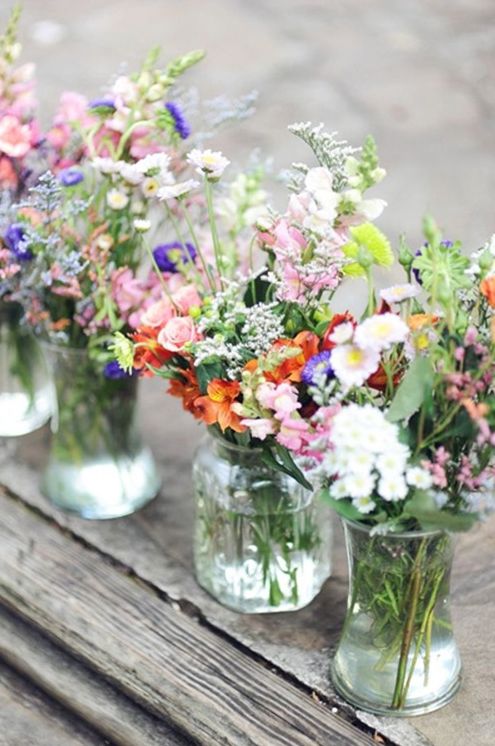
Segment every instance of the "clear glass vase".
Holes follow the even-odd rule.
[[[207,437],[197,451],[193,466],[193,476],[196,504],[194,550],[197,581],[221,603],[239,612],[254,613],[296,610],[305,606],[318,594],[324,582],[330,576],[331,512],[317,499],[315,494],[303,488],[291,477],[263,464],[260,450],[236,446],[217,438]]]
[[[52,422],[52,440],[48,464],[42,479],[42,491],[56,506],[89,519],[108,519],[130,514],[151,500],[157,494],[160,482],[151,452],[143,444],[136,420],[137,408],[137,380],[133,376],[114,380],[105,378],[101,369],[89,358],[87,351],[58,345],[42,343],[51,370],[56,394],[56,409]]]
[[[408,716],[422,714],[440,708],[453,698],[460,684],[461,662],[453,634],[450,614],[449,589],[453,550],[453,536],[440,531],[379,535],[372,535],[367,527],[344,520],[350,579],[347,615],[332,666],[332,678],[337,691],[348,701],[363,710],[390,716]]]
[[[33,431],[45,424],[51,415],[53,400],[50,378],[42,352],[34,336],[27,327],[22,326],[22,309],[17,303],[0,302],[0,437],[20,436]]]

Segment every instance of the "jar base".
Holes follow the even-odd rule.
[[[462,678],[460,673],[453,681],[450,687],[438,697],[430,700],[423,703],[404,707],[400,709],[380,705],[372,702],[364,698],[360,698],[350,689],[346,685],[339,676],[335,669],[333,661],[330,670],[331,681],[337,693],[350,704],[362,711],[381,716],[400,718],[405,718],[418,716],[433,712],[442,708],[451,702],[455,697],[460,687]]]
[[[132,514],[155,498],[160,488],[160,479],[157,473],[151,453],[146,449],[132,459],[100,460],[80,465],[51,460],[44,474],[41,487],[44,495],[58,508],[88,520],[103,520],[117,518]]]
[[[18,437],[26,435],[40,428],[47,423],[52,413],[53,407],[52,403],[51,388],[37,394],[33,404],[28,394],[21,392],[0,394],[0,437]]]

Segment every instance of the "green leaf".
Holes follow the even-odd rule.
[[[340,515],[345,518],[356,521],[361,521],[363,516],[349,499],[340,499],[338,500],[330,496],[328,489],[324,489],[320,494],[321,499]]]
[[[444,510],[440,510],[436,505],[433,496],[428,492],[421,490],[417,490],[413,497],[405,503],[404,508],[403,515],[411,517],[418,521],[421,526],[424,530],[432,530],[439,529],[449,531],[468,531],[478,519],[477,515],[473,513],[459,513],[455,514]]]
[[[196,366],[195,370],[197,377],[199,388],[202,394],[206,394],[208,384],[212,379],[219,378],[224,378],[224,368],[220,361],[215,361],[211,362],[205,362]]]
[[[266,445],[263,447],[262,458],[263,462],[268,466],[276,469],[292,477],[306,489],[312,491],[313,487],[304,476],[302,472],[295,463],[290,453],[285,447],[275,442],[274,446]],[[274,457],[276,453],[278,458]]]
[[[433,370],[429,359],[418,355],[411,364],[396,392],[386,416],[390,422],[396,422],[409,419],[421,406],[432,386],[433,380]]]

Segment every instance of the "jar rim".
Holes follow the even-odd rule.
[[[88,346],[81,348],[75,347],[69,344],[61,343],[57,343],[50,340],[42,336],[37,337],[39,343],[42,347],[47,349],[51,351],[67,353],[67,354],[77,356],[88,356]]]
[[[443,534],[447,534],[451,533],[443,529],[421,529],[417,530],[396,532],[391,531],[383,535],[386,537],[391,537],[399,539],[407,539],[428,537],[439,536]],[[364,533],[370,534],[375,526],[369,526],[343,516],[339,516],[343,523],[347,524],[351,527],[361,531]]]

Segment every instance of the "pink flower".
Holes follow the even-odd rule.
[[[275,433],[274,423],[270,420],[266,418],[248,419],[242,419],[241,424],[249,428],[252,436],[260,440],[264,440],[267,436]]]
[[[10,159],[4,156],[0,157],[0,188],[5,189],[15,189],[18,182],[18,178],[15,170]]]
[[[302,192],[298,194],[291,194],[288,205],[287,216],[291,221],[302,223],[304,220],[308,213],[311,200],[311,196],[306,192]]]
[[[202,302],[196,288],[193,284],[183,285],[177,292],[175,292],[172,297],[174,302],[182,314],[187,314],[192,307],[201,307]]]
[[[145,292],[145,288],[142,281],[135,277],[131,269],[126,267],[122,267],[112,273],[111,281],[112,285],[112,296],[121,312],[125,314],[140,305]]]
[[[256,397],[261,406],[265,408],[274,410],[276,419],[283,420],[302,406],[298,401],[296,388],[289,383],[285,382],[277,385],[268,381],[259,386],[256,393]]]
[[[20,158],[26,155],[29,151],[31,147],[31,130],[29,125],[23,124],[13,115],[8,114],[0,118],[0,151],[12,158]]]
[[[288,417],[282,422],[280,431],[276,437],[276,439],[280,444],[297,453],[298,452],[302,451],[307,441],[307,437],[309,426],[307,422],[299,417]]]
[[[285,219],[280,219],[275,227],[274,232],[276,241],[273,247],[276,254],[278,249],[282,249],[285,254],[287,250],[295,251],[298,255],[307,246],[306,241],[302,233],[296,228],[289,225]]]
[[[78,93],[70,91],[66,91],[61,94],[57,111],[53,121],[55,125],[78,121],[86,122],[93,118],[88,115],[88,101],[84,96]]]
[[[167,350],[174,352],[178,352],[182,350],[186,344],[196,341],[199,337],[194,322],[190,316],[185,317],[174,317],[169,320],[160,332],[157,338],[158,343]]]
[[[174,315],[174,309],[173,307],[168,299],[161,299],[150,306],[141,317],[140,324],[146,326],[155,328],[156,327],[163,327]]]

